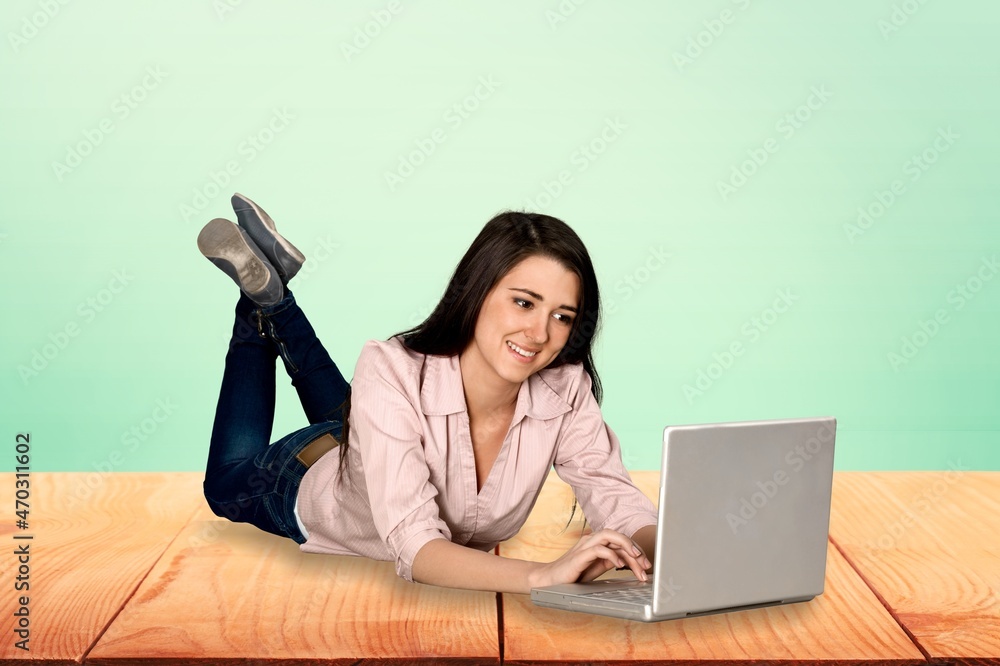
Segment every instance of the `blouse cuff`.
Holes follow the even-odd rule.
[[[408,531],[404,541],[400,542],[390,537],[392,549],[397,553],[396,562],[396,574],[409,582],[413,582],[412,573],[413,562],[418,551],[429,542],[436,539],[445,539],[450,540],[450,536],[445,534],[437,526],[429,525],[422,529],[418,527],[415,531]]]

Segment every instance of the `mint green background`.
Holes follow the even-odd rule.
[[[197,232],[213,216],[234,219],[228,197],[236,190],[258,201],[311,260],[291,287],[348,379],[363,343],[414,325],[430,312],[458,260],[486,221],[503,208],[530,206],[568,221],[591,249],[608,308],[596,362],[605,386],[604,417],[620,438],[631,469],[656,469],[663,425],[827,414],[838,417],[838,469],[1000,469],[1000,279],[991,279],[958,311],[948,295],[998,253],[1000,6],[993,2],[695,3],[565,1],[563,21],[556,2],[455,3],[409,2],[350,60],[341,49],[390,3],[70,2],[47,18],[39,2],[4,3],[0,137],[4,155],[0,188],[0,255],[6,294],[0,398],[10,470],[16,432],[31,432],[33,470],[199,470],[204,465],[237,289],[196,250]],[[771,137],[779,147],[746,183],[724,202],[716,184]],[[907,187],[881,218],[851,243],[844,227],[898,178]],[[384,175],[438,127],[447,137],[412,175],[392,191]],[[280,365],[275,439],[306,424],[294,391]],[[735,341],[745,350],[698,399],[687,400],[682,389]],[[887,358],[941,308],[949,319],[907,364],[894,369]],[[770,305],[779,289],[789,289],[799,300],[753,343],[741,328]],[[940,127],[960,136],[915,183],[908,178],[905,162],[931,146]],[[114,129],[61,181],[52,167],[107,118]],[[18,369],[73,323],[79,330],[37,375],[24,379]],[[499,84],[457,128],[446,120],[447,108],[474,93],[481,76]],[[609,118],[626,128],[585,171],[577,160],[579,147],[597,138]],[[733,19],[682,69],[673,58],[727,8]],[[806,102],[814,86],[831,95],[790,138],[775,125]],[[295,116],[251,161],[240,144],[267,127],[276,108]],[[125,118],[115,103],[157,67],[166,75]],[[132,278],[92,319],[80,307],[107,288],[116,270]],[[199,207],[193,200],[231,160],[241,172]],[[562,169],[573,177],[556,199],[530,205]],[[659,270],[644,272],[652,247],[672,255]],[[177,406],[161,424],[151,420],[159,399]],[[896,10],[900,29],[882,34]],[[625,277],[644,281],[638,289],[625,288]],[[125,436],[146,424],[142,441]]]

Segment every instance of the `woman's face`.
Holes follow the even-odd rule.
[[[474,338],[463,353],[476,355],[500,376],[513,383],[519,384],[533,373],[544,368],[556,357],[567,342],[580,305],[581,285],[577,275],[552,258],[535,255],[522,260],[502,278],[486,296],[476,324]],[[516,345],[529,356],[523,355],[512,348],[511,344]]]

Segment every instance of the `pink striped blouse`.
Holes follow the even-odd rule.
[[[395,562],[396,574],[411,582],[414,556],[428,541],[441,538],[486,552],[517,533],[528,516],[551,467],[572,487],[593,531],[609,528],[630,536],[643,526],[656,524],[656,508],[633,484],[622,463],[618,438],[605,423],[591,389],[591,379],[580,363],[542,370],[530,376],[519,388],[513,419],[496,460],[481,490],[477,492],[476,466],[458,356],[424,355],[407,349],[398,336],[387,341],[369,340],[361,351],[353,377],[348,459],[342,481],[336,479],[339,457],[336,449],[313,464],[301,480],[296,509],[308,536],[301,551],[361,556]]]

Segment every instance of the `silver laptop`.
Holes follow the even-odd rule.
[[[836,423],[833,417],[668,426],[664,430],[654,571],[646,583],[632,577],[534,588],[531,592],[532,602],[542,606],[649,622],[807,601],[824,591]]]

